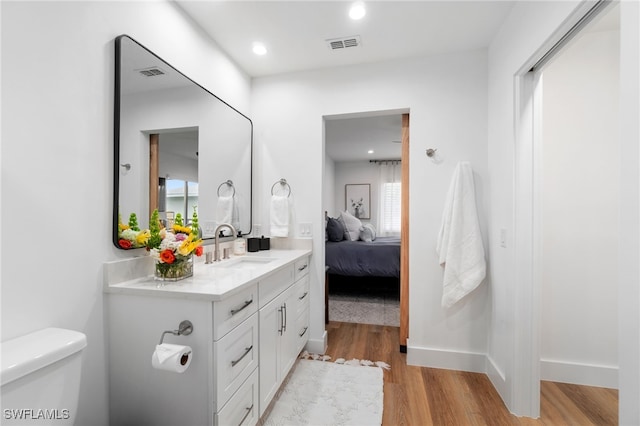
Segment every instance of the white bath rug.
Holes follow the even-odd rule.
[[[375,362],[370,366],[356,362],[332,363],[325,359],[299,359],[289,377],[287,382],[279,392],[271,411],[263,422],[265,426],[321,425],[368,426],[381,424],[383,408],[383,369],[375,367]]]

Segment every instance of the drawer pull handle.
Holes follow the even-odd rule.
[[[307,296],[308,292],[306,292],[301,296],[300,295],[299,300],[301,300],[305,298]]]
[[[306,264],[298,268],[299,273],[300,272],[307,268],[308,264]]]
[[[299,335],[299,337],[301,337],[305,334],[308,329],[309,328],[305,326],[303,330]]]
[[[278,308],[278,311],[280,314],[279,328],[278,331],[280,335],[282,335],[284,330],[284,311],[282,305],[279,310]]]
[[[239,363],[248,353],[252,350],[253,346],[249,346],[251,347],[245,348],[245,351],[239,359],[232,361],[231,362],[231,366],[233,367]]]
[[[250,405],[252,406],[246,408],[247,412],[244,416],[241,421],[238,425],[239,426],[241,426],[244,422],[248,416],[251,412],[254,406],[254,404]]]
[[[250,305],[253,301],[253,299],[252,299],[248,301],[245,301],[243,306],[237,309],[232,309],[230,312],[232,316],[240,312]]]

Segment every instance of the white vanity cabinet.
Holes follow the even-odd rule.
[[[309,251],[273,253],[272,267],[249,273],[248,269],[237,271],[237,279],[232,277],[232,271],[218,274],[222,277],[230,277],[227,281],[210,279],[215,274],[210,271],[185,282],[158,287],[152,280],[141,279],[119,282],[106,286],[109,333],[110,420],[112,424],[210,426],[235,425],[256,425],[308,340],[309,312]],[[152,354],[164,330],[175,330],[183,319],[193,322],[193,332],[189,335],[178,336],[166,334],[163,342],[190,346],[193,350],[191,364],[184,373],[162,371],[152,367]]]
[[[308,256],[292,266],[290,270],[271,277],[264,281],[259,283],[260,305],[259,313],[260,335],[260,416],[264,413],[296,360],[308,338],[305,327],[308,328],[309,321],[308,298],[309,287],[308,266]],[[275,287],[279,291],[272,291]]]

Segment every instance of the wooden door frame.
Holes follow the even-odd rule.
[[[401,250],[400,273],[400,328],[399,332],[400,340],[400,351],[406,353],[407,349],[407,342],[409,330],[409,224],[409,132],[410,124],[409,113],[402,114],[402,126],[401,141],[402,145],[401,178],[401,186],[402,190],[401,203]]]

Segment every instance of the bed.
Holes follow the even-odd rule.
[[[345,240],[337,242],[325,241],[325,264],[328,268],[328,273],[337,275],[362,277],[367,276],[400,278],[400,237],[378,237],[370,242]]]
[[[329,319],[328,307],[329,283],[330,278],[333,286],[350,285],[363,277],[367,278],[367,282],[375,286],[379,279],[386,278],[399,285],[400,271],[400,237],[375,237],[375,230],[366,233],[364,229],[370,224],[364,224],[359,221],[350,227],[349,222],[354,219],[342,214],[342,220],[330,218],[325,213],[327,236],[325,240],[325,317],[327,324]],[[349,237],[350,229],[354,233]]]

